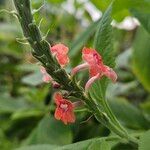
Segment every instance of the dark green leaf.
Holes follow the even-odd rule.
[[[125,18],[125,17],[130,16],[130,12],[129,10],[133,8],[135,8],[140,11],[144,11],[149,12],[150,4],[149,0],[115,0],[113,6],[113,8],[112,15],[114,19],[120,22],[121,21]],[[102,11],[105,11],[111,2],[113,0],[104,0],[100,1],[96,0],[91,0],[96,7]]]
[[[43,83],[42,76],[41,72],[40,71],[36,71],[35,73],[28,75],[22,78],[22,82],[25,84],[33,86],[36,86],[42,83]]]
[[[110,24],[111,22],[111,18],[112,4],[111,4],[106,11],[102,17],[99,23],[98,28],[94,41],[94,46],[96,50],[100,53],[103,59],[105,65],[112,67],[114,66],[114,58],[112,52],[113,54],[112,39],[112,28]],[[103,77],[105,78],[103,78],[95,83],[96,84],[93,84],[90,90],[90,95],[91,93],[92,98],[99,100],[101,100],[105,98],[105,93],[108,82],[107,78]]]
[[[28,106],[25,102],[23,98],[19,98],[15,99],[11,97],[8,95],[1,95],[0,98],[0,112],[3,113],[11,113],[21,110],[28,108]]]
[[[15,150],[53,150],[59,146],[45,144],[41,144],[39,145],[35,145],[23,147],[18,148]]]
[[[52,150],[50,149],[55,150],[110,150],[111,148],[111,144],[112,146],[117,143],[118,143],[119,139],[114,137],[109,137],[103,138],[104,137],[100,138],[97,138],[83,141],[67,145],[63,146],[58,146],[45,144],[35,145],[23,147],[16,149],[17,150],[37,150],[41,148],[46,148],[44,149],[42,150],[48,150],[46,149]]]
[[[89,146],[87,150],[111,150],[111,148],[108,142],[104,141],[100,142],[101,141],[96,141],[94,142],[90,145]]]
[[[104,138],[103,137],[101,138],[97,138],[83,141],[68,145],[60,147],[61,148],[56,148],[56,150],[110,150],[111,148],[111,144],[113,139],[111,139],[109,140],[110,137],[106,138],[108,137]],[[117,143],[118,141],[116,138],[114,142]],[[105,139],[107,140],[109,141],[105,141]]]
[[[48,144],[61,145],[68,144],[72,142],[72,133],[69,126],[64,125],[64,124],[59,121],[55,120],[52,116],[45,116],[40,122],[37,127],[31,134],[27,139],[24,144],[29,144],[27,145],[36,144]]]
[[[44,113],[42,110],[34,109],[29,108],[31,109],[26,109],[19,111],[16,112],[12,114],[11,119],[13,120],[24,119],[32,117],[41,117],[45,114]]]
[[[150,91],[150,60],[149,62],[150,58],[150,35],[142,28],[140,28],[137,33],[136,36],[136,38],[134,42],[133,48],[133,52],[132,61],[133,70],[135,74],[139,80],[148,91]]]
[[[94,46],[96,50],[100,53],[103,59],[105,65],[107,65],[111,67],[114,67],[114,60],[113,53],[112,38],[113,38],[111,22],[112,21],[111,17],[112,5],[112,3],[105,12],[100,21],[99,20],[98,28],[94,41]]]
[[[150,13],[148,12],[142,12],[135,9],[132,9],[131,11],[133,14],[140,22],[146,30],[150,33]]]
[[[118,119],[124,124],[128,127],[137,129],[140,128],[147,128],[149,127],[149,123],[145,118],[139,109],[134,106],[135,105],[130,104],[127,100],[123,99],[119,98],[121,99],[115,99],[109,100],[109,103],[112,110]]]
[[[150,150],[150,130],[146,132],[140,137],[139,147],[139,150]]]

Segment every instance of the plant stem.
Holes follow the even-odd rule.
[[[107,127],[121,137],[133,142],[133,143],[137,143],[137,140],[134,138],[129,136],[125,130],[120,124],[116,118],[113,114],[107,103],[108,102],[103,102],[103,104],[105,112],[102,112],[94,101],[86,96],[82,88],[76,83],[74,79],[70,79],[72,78],[66,72],[59,64],[55,58],[54,58],[50,52],[50,45],[46,40],[42,38],[41,33],[33,18],[33,17],[30,5],[30,0],[13,0],[18,13],[18,15],[17,16],[21,25],[24,35],[33,49],[32,53],[34,57],[38,59],[42,64],[45,68],[47,72],[51,75],[53,79],[61,85],[61,89],[66,90],[70,93],[70,95],[82,100],[83,100],[86,105],[93,114],[94,114],[98,121]]]

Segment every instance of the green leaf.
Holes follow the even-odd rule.
[[[116,97],[120,95],[128,95],[130,91],[133,91],[131,90],[136,89],[139,83],[136,81],[131,81],[133,82],[125,83],[126,84],[119,82],[118,82],[115,84],[111,83],[110,86],[109,85],[106,93],[106,97],[109,99],[115,98]]]
[[[144,129],[149,127],[149,122],[145,118],[139,109],[134,106],[135,105],[130,104],[127,100],[120,98],[118,99],[112,99],[108,101],[113,112],[118,119],[125,125],[130,128],[139,129],[144,128]]]
[[[20,27],[17,26],[16,24],[10,24],[4,23],[0,23],[0,40],[6,40],[10,42],[10,41],[15,40],[16,36],[21,36],[21,31],[20,33],[21,30]],[[20,29],[19,31],[18,28],[19,28]]]
[[[15,150],[53,150],[58,147],[58,146],[46,144],[38,144],[40,145],[36,144],[38,145],[27,146],[18,148]]]
[[[94,5],[99,9],[103,11],[105,11],[109,5],[111,1],[112,0],[104,0],[100,1],[96,0],[91,0]]]
[[[133,71],[139,80],[148,91],[150,91],[150,60],[149,62],[150,58],[150,35],[142,28],[140,28],[137,33],[136,36],[133,46],[133,52],[132,61],[132,65]]]
[[[140,135],[139,149],[140,150],[150,150],[150,130],[149,130],[146,132],[141,136]]]
[[[148,97],[148,99],[141,103],[140,106],[140,107],[145,115],[145,116],[150,122],[150,97]]]
[[[89,146],[87,150],[111,150],[111,148],[108,142],[105,141],[99,142],[100,141],[96,141],[94,142],[90,145]]]
[[[47,150],[48,147],[49,149],[50,150],[52,149],[50,148],[54,148],[51,150],[109,150],[120,141],[118,137],[115,137],[111,136],[109,137],[104,137],[91,139],[75,143],[67,145],[55,147],[55,145],[42,144],[38,145],[27,146],[16,149],[19,150],[25,150],[29,148],[29,150],[35,150],[37,147],[37,150],[43,146],[44,147],[46,148],[43,150]]]
[[[12,114],[11,119],[14,120],[24,119],[32,117],[41,117],[45,114],[44,113],[42,110],[34,109],[33,109],[29,108],[31,109],[26,109],[18,111]]]
[[[11,113],[21,110],[25,109],[29,107],[25,102],[24,99],[20,98],[15,99],[11,97],[8,95],[1,95],[0,98],[0,113]]]
[[[58,4],[64,2],[64,0],[48,0],[49,4],[50,3]]]
[[[40,71],[37,71],[33,73],[26,76],[22,78],[22,82],[25,84],[29,85],[34,86],[40,85],[42,82],[43,84],[42,75]]]
[[[121,21],[125,18],[125,17],[130,16],[130,12],[129,10],[133,8],[135,9],[135,8],[139,10],[140,12],[143,11],[149,12],[150,4],[149,0],[115,0],[113,5],[113,9],[112,13],[113,19],[114,19],[120,22]],[[105,11],[111,2],[113,0],[100,0],[102,1],[95,0],[91,0],[94,5],[99,9],[102,11]]]
[[[131,9],[131,13],[137,18],[146,30],[150,33],[150,12],[145,12],[139,11],[135,9]]]
[[[112,28],[110,24],[112,20],[111,19],[112,3],[105,12],[101,19],[99,23],[97,32],[96,33],[94,41],[94,45],[95,49],[99,52],[103,59],[105,65],[112,67],[114,66],[114,58],[112,52],[113,54],[112,41]],[[89,91],[92,98],[95,99],[99,100],[99,101],[105,98],[105,93],[108,83],[108,79],[104,77],[102,79],[95,82],[92,86]]]
[[[40,70],[40,67],[36,64],[20,64],[16,67],[18,71],[31,72],[35,71],[35,72]]]
[[[112,146],[117,143],[118,143],[119,139],[115,139],[114,137],[114,139],[110,137],[100,137],[102,138],[97,138],[83,141],[79,142],[64,146],[56,148],[56,150],[109,150],[111,149],[111,145]]]
[[[107,65],[111,67],[114,67],[114,59],[113,54],[112,37],[113,37],[112,30],[111,21],[112,21],[111,17],[112,7],[112,3],[105,12],[103,16],[102,15],[102,19],[99,22],[98,29],[96,33],[96,35],[94,41],[94,47],[101,55],[103,59],[105,65]]]
[[[59,121],[58,121],[51,116],[45,116],[39,123],[37,127],[33,131],[24,143],[25,144],[29,145],[34,144],[50,144],[59,145],[70,144],[72,141],[72,133],[69,126],[64,125],[64,124]]]
[[[82,33],[71,43],[70,48],[70,57],[71,55],[73,65],[76,65],[77,63],[77,61],[76,60],[81,57],[78,56],[79,53],[80,55],[81,49],[85,44],[90,37],[94,32],[95,31],[97,26],[99,22],[99,19],[98,21],[94,22],[88,27],[86,28],[88,29],[84,29],[86,30]]]

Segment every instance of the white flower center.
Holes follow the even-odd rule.
[[[61,108],[65,110],[65,112],[68,108],[68,105],[66,104],[61,104],[60,107]]]

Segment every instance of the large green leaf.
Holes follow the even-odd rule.
[[[150,60],[149,62],[150,58],[150,35],[142,28],[140,28],[137,33],[136,35],[136,39],[135,39],[133,47],[133,51],[132,62],[133,70],[135,74],[139,80],[148,91],[150,91]]]
[[[111,22],[112,21],[111,17],[112,7],[112,3],[105,12],[100,21],[99,20],[98,28],[94,41],[94,46],[96,50],[100,53],[103,59],[104,63],[105,64],[111,67],[114,67],[114,60],[113,53],[112,38],[113,36]]]
[[[129,9],[135,8],[139,10],[140,11],[145,11],[149,12],[150,2],[147,0],[115,0],[113,5],[113,9],[112,14],[113,18],[118,21],[122,21],[126,16],[130,16],[130,12]],[[105,11],[112,0],[91,0],[96,7],[102,11]]]
[[[118,82],[115,84],[110,84],[110,87],[109,85],[106,93],[106,97],[109,99],[111,99],[121,95],[128,95],[130,91],[133,91],[131,90],[136,89],[139,83],[136,81],[131,81],[133,82],[125,83]]]
[[[35,117],[42,117],[44,115],[44,111],[37,109],[33,109],[29,108],[31,109],[26,109],[18,111],[13,113],[11,117],[12,120],[18,120],[25,119],[33,117],[37,118]]]
[[[112,4],[111,4],[106,11],[102,17],[99,23],[98,28],[94,41],[94,46],[96,50],[100,53],[103,59],[105,65],[107,65],[113,67],[114,65],[113,49],[112,42],[112,28],[110,24],[112,20],[111,19]],[[108,82],[107,78],[102,78],[102,79],[93,84],[90,90],[89,89],[92,98],[95,99],[100,100],[105,98],[105,93]]]
[[[99,142],[100,141],[96,141],[94,142],[90,145],[89,146],[87,150],[111,150],[111,148],[108,142],[105,141]]]
[[[140,137],[139,147],[139,150],[150,150],[150,130],[146,132]]]
[[[145,101],[140,104],[140,108],[141,108],[145,116],[149,121],[150,123],[150,95]]]
[[[143,12],[135,9],[131,9],[132,14],[137,18],[146,30],[150,33],[150,12]]]
[[[149,121],[145,119],[145,118],[141,111],[133,105],[128,102],[127,100],[120,98],[118,99],[113,99],[108,101],[112,110],[117,118],[125,125],[130,128],[139,129],[148,128],[149,126]]]
[[[3,94],[5,95],[1,95],[0,98],[0,113],[11,113],[21,110],[28,108],[30,107],[25,102],[23,98],[16,98],[18,99],[13,98],[6,94],[7,95]]]
[[[0,23],[0,40],[5,40],[10,41],[15,40],[16,35],[17,36],[21,36],[21,31],[20,33],[21,29],[19,30],[17,29],[21,27],[16,26],[16,24],[10,24],[4,23]]]
[[[98,139],[96,139],[88,140],[80,142],[79,142],[69,145],[64,146],[60,148],[55,149],[57,150],[105,150],[103,149],[108,150],[110,150],[110,147],[109,142],[107,142],[102,138]]]
[[[15,149],[18,150],[53,150],[57,148],[58,146],[46,144],[38,144],[40,145],[35,145],[22,147]]]
[[[45,116],[40,122],[37,127],[33,131],[24,143],[25,144],[31,145],[34,144],[50,144],[59,145],[70,144],[72,141],[72,133],[70,127],[65,125],[59,121],[57,121],[51,116]]]
[[[43,83],[42,76],[41,72],[39,71],[37,71],[33,73],[25,76],[22,78],[22,82],[25,84],[33,86],[36,86],[42,83]]]
[[[36,145],[23,147],[16,149],[19,150],[35,150],[35,149],[37,150],[43,147],[44,148],[46,148],[43,150],[47,150],[48,147],[49,149],[50,150],[77,150],[110,150],[113,145],[118,143],[119,139],[115,137],[109,137],[103,138],[104,137],[100,138],[97,138],[83,141],[71,144],[68,145],[55,147],[54,145]]]

